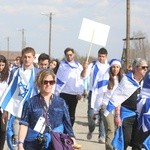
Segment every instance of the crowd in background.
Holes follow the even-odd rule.
[[[148,150],[150,147],[150,124],[149,120],[150,114],[150,98],[149,94],[150,86],[150,75],[148,69],[148,65],[147,61],[141,58],[136,58],[130,66],[127,72],[123,72],[121,61],[115,58],[109,61],[108,60],[108,51],[104,48],[100,48],[96,60],[91,62],[85,61],[81,64],[75,59],[76,53],[73,48],[66,48],[64,51],[64,59],[60,61],[57,59],[50,58],[45,52],[39,55],[37,63],[34,63],[36,51],[31,47],[27,47],[22,50],[22,55],[15,58],[14,64],[9,64],[6,58],[0,54],[0,105],[1,109],[0,114],[0,150],[3,150],[5,140],[5,136],[7,136],[7,144],[10,149],[15,150],[53,149],[49,127],[50,127],[57,132],[64,132],[70,136],[77,147],[75,134],[73,128],[75,121],[77,102],[83,97],[88,99],[88,109],[87,113],[88,127],[87,139],[91,141],[96,125],[96,120],[98,120],[99,133],[98,138],[98,142],[105,145],[105,150],[126,150],[128,146],[131,146],[133,150],[141,150],[143,146]],[[43,136],[47,139],[39,143],[38,138],[42,138]]]

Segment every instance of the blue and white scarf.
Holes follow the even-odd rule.
[[[23,71],[24,73],[23,67],[19,68],[14,72],[14,74],[12,80],[9,85],[7,89],[4,93],[1,99],[0,104],[1,108],[8,112],[14,116],[20,118],[22,113],[22,110],[24,102],[34,95],[37,94],[38,91],[37,90],[34,86],[34,82],[36,73],[37,73],[37,69],[33,68],[31,71],[31,75],[28,81],[26,77],[25,78]]]
[[[149,73],[144,80],[143,87],[140,93],[137,104],[138,120],[139,129],[141,126],[142,128],[144,133],[145,132],[146,132],[150,130],[150,73]]]
[[[81,93],[80,94],[83,92],[83,79],[80,78],[80,74],[82,70],[82,66],[76,61],[73,63],[69,63],[68,61],[64,60],[63,60],[60,65],[56,75],[56,85],[55,94],[58,95],[60,94],[67,83],[70,75],[72,73],[72,69],[76,69],[76,74],[74,74],[74,78],[76,79],[76,83],[75,84],[77,85],[73,85],[77,87],[77,92],[78,92],[77,94]]]
[[[90,78],[90,90],[92,91],[91,100],[91,108],[93,108],[96,114],[99,111],[100,107],[101,103],[102,105],[103,94],[107,89],[108,82],[109,78],[109,72],[108,74],[109,66],[109,65],[106,60],[105,64],[100,63],[98,60],[93,62],[88,66],[88,68],[87,72],[86,77],[89,76]]]
[[[124,76],[116,89],[113,94],[111,98],[110,99],[105,112],[104,113],[105,116],[109,116],[107,115],[115,109],[115,107],[116,107],[120,105],[134,93],[140,86],[140,84],[135,80],[133,76],[133,72],[130,72]]]
[[[95,87],[94,85],[93,87],[91,99],[91,108],[93,108],[96,114],[98,112],[102,103],[102,101],[104,96],[104,92],[108,91],[107,90],[108,83],[109,79],[109,74],[107,70],[103,75],[98,77],[97,80]]]

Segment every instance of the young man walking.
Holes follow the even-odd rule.
[[[108,53],[106,49],[105,48],[101,48],[98,52],[98,56],[97,60],[93,62],[88,65],[88,61],[83,64],[83,71],[81,72],[81,76],[84,78],[90,77],[90,82],[88,100],[88,123],[89,131],[86,138],[90,140],[92,138],[92,134],[94,131],[96,126],[95,119],[97,115],[99,119],[99,131],[98,142],[103,143],[105,143],[105,129],[104,127],[102,110],[100,109],[104,93],[103,90],[100,90],[98,94],[100,96],[98,99],[96,92],[95,94],[95,90],[98,86],[100,88],[98,89],[103,89],[103,85],[105,85],[105,83],[104,84],[100,84],[105,74],[109,67],[109,65],[107,62],[107,55]],[[106,80],[106,85],[108,82],[108,80]],[[104,80],[102,81],[105,82]]]
[[[23,63],[21,67],[13,69],[11,72],[9,81],[9,85],[7,89],[4,93],[1,99],[0,104],[1,108],[5,111],[4,112],[2,116],[3,120],[6,120],[8,116],[8,112],[9,114],[10,112],[11,116],[8,123],[7,130],[7,131],[11,131],[7,133],[7,140],[9,148],[12,149],[13,144],[14,144],[15,148],[13,149],[17,149],[18,135],[19,126],[19,122],[22,112],[22,110],[24,102],[28,100],[28,99],[36,94],[37,94],[38,90],[34,85],[34,81],[37,73],[38,73],[39,69],[34,67],[34,63],[33,62],[35,58],[35,51],[34,49],[30,47],[27,47],[22,50],[22,59]],[[13,143],[12,142],[12,137],[13,135],[13,139],[14,143]]]

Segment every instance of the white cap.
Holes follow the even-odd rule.
[[[121,64],[120,60],[116,59],[112,59],[110,62],[110,66],[117,65],[119,65],[121,68]]]

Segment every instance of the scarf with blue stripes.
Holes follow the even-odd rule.
[[[37,68],[33,68],[31,71],[31,76],[30,74],[29,82],[23,75],[23,67],[19,68],[14,72],[12,80],[9,85],[7,89],[4,93],[1,99],[0,104],[1,108],[8,112],[14,116],[20,118],[21,116],[23,106],[24,102],[34,95],[37,94],[38,90],[34,85],[34,82],[36,74],[38,71],[38,69]]]

